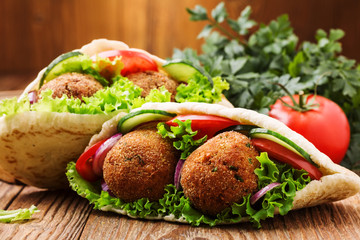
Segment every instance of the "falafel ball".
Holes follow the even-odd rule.
[[[258,187],[257,182],[258,179],[254,171],[260,164],[256,158],[259,154],[252,145],[248,137],[238,132],[231,131],[222,133],[214,137],[198,148],[188,157],[183,166],[181,173],[181,183],[185,196],[189,198],[195,208],[208,215],[214,216],[233,204],[241,202],[244,196],[256,191]]]
[[[180,83],[175,80],[170,78],[164,74],[160,72],[154,71],[149,71],[151,70],[147,71],[130,74],[126,77],[136,85],[142,88],[143,90],[141,94],[142,97],[146,97],[150,92],[153,89],[158,89],[162,86],[164,86],[171,94],[171,101],[175,101],[176,89]]]
[[[63,74],[52,80],[46,83],[39,89],[38,94],[47,89],[51,89],[53,91],[52,98],[61,98],[65,93],[69,98],[72,97],[81,99],[84,97],[89,97],[96,93],[96,92],[104,87],[92,76],[74,72],[72,73],[67,73]]]
[[[172,143],[169,139],[164,139],[157,133],[157,129],[152,126],[138,129],[128,133],[121,138],[109,152],[105,159],[103,167],[103,173],[104,179],[112,193],[121,199],[127,202],[131,202],[143,198],[147,198],[151,201],[156,201],[164,196],[164,189],[167,184],[173,183],[175,169],[178,158],[178,154]]]

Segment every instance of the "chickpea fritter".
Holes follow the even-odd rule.
[[[44,84],[40,89],[38,93],[47,89],[51,89],[53,91],[52,98],[61,98],[65,93],[69,98],[72,97],[81,99],[84,97],[89,97],[96,93],[96,92],[104,87],[90,75],[86,75],[79,73],[66,73]]]
[[[259,154],[251,144],[249,138],[242,134],[237,132],[232,131],[222,133],[214,137],[194,151],[187,159],[184,164],[181,173],[181,184],[183,188],[185,196],[188,197],[194,206],[205,214],[214,216],[234,203],[242,201],[243,197],[257,190],[257,177],[254,172],[255,168],[259,167],[260,164],[256,158]]]
[[[169,139],[164,139],[157,133],[157,129],[152,126],[138,129],[124,135],[109,152],[106,157],[104,162],[103,171],[104,179],[112,192],[119,198],[127,202],[131,202],[143,198],[147,198],[151,201],[156,201],[164,196],[165,191],[164,189],[167,184],[173,183],[175,169],[178,158],[178,154]]]
[[[179,83],[175,80],[172,79],[168,77],[164,74],[159,72],[153,71],[143,71],[145,72],[140,72],[131,74],[126,77],[135,84],[143,89],[141,96],[145,97],[149,94],[152,89],[158,89],[162,86],[164,86],[171,94],[171,101],[175,101],[176,89],[178,87]]]

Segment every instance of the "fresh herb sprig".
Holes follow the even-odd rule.
[[[298,38],[294,33],[287,15],[282,15],[268,24],[259,24],[250,18],[251,12],[251,7],[246,7],[237,19],[231,19],[222,1],[210,13],[203,7],[198,5],[193,9],[187,9],[191,21],[204,21],[208,23],[197,37],[205,39],[202,49],[202,53],[198,54],[194,49],[174,50],[173,58],[186,60],[201,65],[213,77],[220,76],[229,82],[230,88],[225,94],[234,106],[253,109],[263,113],[267,113],[271,105],[280,97],[286,94],[278,85],[282,84],[292,94],[302,91],[306,94],[314,93],[315,89],[317,94],[324,96],[336,102],[345,111],[351,126],[351,140],[349,149],[342,165],[350,169],[360,169],[360,161],[356,160],[360,153],[360,69],[355,60],[350,60],[340,54],[342,50],[340,40],[344,35],[344,31],[337,29],[332,29],[327,33],[321,29],[316,32],[316,43],[306,41],[299,43]]]

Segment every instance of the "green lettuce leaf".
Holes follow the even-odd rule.
[[[142,89],[126,78],[118,76],[119,77],[113,79],[114,81],[113,85],[97,91],[92,97],[83,97],[83,103],[80,99],[74,98],[70,98],[64,95],[60,98],[52,99],[52,90],[46,90],[41,92],[39,101],[31,105],[27,97],[25,97],[20,100],[13,98],[0,101],[0,116],[9,115],[30,111],[55,112],[65,112],[79,114],[109,114],[119,110],[128,111],[147,102],[166,102],[170,101],[170,94],[166,89],[162,88],[158,90],[154,88],[146,98],[141,98],[141,93]]]
[[[27,220],[31,218],[34,213],[39,212],[39,211],[36,206],[32,205],[30,208],[11,210],[0,210],[0,222],[7,223],[11,223],[19,221]]]
[[[279,213],[283,215],[287,214],[294,205],[292,203],[297,191],[298,191],[305,187],[311,180],[308,174],[305,170],[298,170],[293,168],[287,164],[278,164],[269,159],[267,153],[263,153],[257,158],[261,164],[260,168],[255,169],[255,174],[259,177],[258,185],[260,189],[274,182],[278,182],[282,184],[266,193],[262,201],[260,210],[255,208],[256,207],[250,205],[249,196],[247,198],[247,207],[246,212],[249,216],[250,221],[253,222],[255,227],[260,227],[260,221],[274,216],[275,209],[279,208]]]
[[[162,86],[158,89],[152,89],[148,95],[144,98],[136,98],[132,103],[132,108],[136,108],[141,107],[144,103],[149,102],[170,102],[171,100],[171,93],[163,86]]]
[[[203,144],[207,140],[207,135],[200,139],[196,140],[192,139],[197,133],[197,131],[193,131],[191,127],[191,120],[189,119],[183,122],[177,119],[173,120],[179,125],[177,126],[168,126],[163,122],[158,123],[157,128],[158,128],[158,132],[163,138],[167,137],[171,139],[178,139],[172,143],[174,147],[181,152],[181,159],[185,159],[199,146]]]
[[[80,114],[92,114],[109,113],[118,110],[130,110],[132,106],[132,101],[141,96],[141,89],[125,78],[119,77],[111,87],[107,87],[98,91],[92,97],[83,97],[83,103],[80,99],[74,98],[70,98],[64,95],[60,98],[53,99],[51,90],[42,91],[40,101],[31,105],[31,110],[34,111],[59,112],[66,112]]]
[[[261,164],[260,168],[256,169],[255,173],[259,178],[258,184],[260,188],[272,182],[279,182],[282,184],[268,192],[254,205],[250,205],[250,194],[244,197],[242,202],[234,204],[220,213],[215,217],[206,216],[194,208],[188,198],[185,197],[183,191],[177,190],[173,184],[170,184],[165,187],[165,193],[163,197],[157,201],[151,203],[148,199],[143,198],[133,202],[127,203],[117,198],[112,196],[107,192],[101,190],[100,182],[90,183],[86,181],[77,173],[74,161],[68,164],[66,174],[72,189],[78,193],[79,195],[88,199],[91,204],[94,204],[94,209],[123,211],[122,213],[130,216],[142,218],[158,218],[168,216],[172,216],[177,219],[184,220],[195,227],[203,224],[211,226],[227,223],[238,223],[246,218],[253,223],[255,227],[261,227],[260,221],[270,217],[274,217],[275,210],[278,209],[281,215],[285,215],[292,207],[292,203],[297,191],[305,187],[310,180],[307,174],[304,170],[297,170],[285,164],[277,164],[269,159],[267,153],[261,153],[258,159]]]
[[[220,101],[222,92],[229,89],[229,85],[226,81],[221,79],[221,77],[217,77],[213,78],[213,85],[211,84],[206,76],[199,74],[195,74],[193,78],[189,79],[188,84],[180,84],[177,88],[177,93],[174,99],[178,102],[201,102],[212,103]]]
[[[30,103],[27,97],[20,100],[19,101],[17,97],[12,97],[14,98],[9,98],[1,100],[0,103],[0,117],[6,115],[12,115],[23,112],[29,111],[30,107]]]
[[[104,58],[97,56],[96,59],[96,61],[92,63],[92,68],[102,76],[106,76],[107,79],[112,79],[120,75],[121,71],[124,67],[124,65],[122,61],[121,62],[121,57],[116,57],[112,60],[111,60],[108,58]]]

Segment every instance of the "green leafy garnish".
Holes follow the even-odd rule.
[[[255,169],[255,173],[258,177],[258,187],[260,189],[274,182],[279,182],[281,185],[266,193],[261,204],[261,209],[255,209],[257,208],[248,204],[246,212],[250,215],[250,221],[254,223],[256,227],[260,227],[260,220],[263,220],[269,217],[274,217],[275,209],[278,208],[281,215],[287,214],[291,209],[293,205],[292,203],[297,191],[303,189],[311,180],[308,174],[305,170],[297,170],[287,164],[277,164],[268,158],[267,153],[261,153],[261,155],[257,158],[261,164],[260,168]]]
[[[328,33],[322,30],[316,32],[314,43],[306,41],[300,43],[292,28],[287,15],[282,15],[268,24],[259,24],[250,18],[251,10],[249,6],[242,11],[237,19],[230,18],[222,1],[209,13],[204,7],[198,5],[193,9],[187,9],[191,21],[204,21],[208,23],[197,37],[206,39],[202,47],[203,52],[199,54],[194,50],[189,48],[183,50],[175,49],[173,58],[200,65],[213,77],[219,76],[230,84],[230,89],[224,94],[235,107],[249,108],[267,114],[271,105],[280,97],[286,95],[277,83],[281,84],[293,94],[302,91],[306,94],[316,93],[330,99],[338,104],[345,111],[351,126],[351,141],[346,157],[342,162],[342,165],[353,170],[360,169],[360,162],[356,156],[360,155],[360,67],[355,60],[350,60],[340,54],[342,50],[340,41],[345,33],[339,29],[331,29]]]
[[[193,131],[191,127],[191,121],[192,120],[188,119],[184,122],[178,119],[176,119],[173,121],[179,125],[177,126],[172,126],[168,127],[164,122],[160,122],[157,126],[158,132],[163,138],[178,139],[172,143],[174,147],[181,152],[181,159],[185,159],[199,146],[203,144],[207,140],[207,135],[197,140],[192,139],[197,133],[197,131]]]
[[[166,185],[164,197],[152,203],[148,199],[143,198],[133,202],[125,202],[111,195],[107,192],[101,190],[100,182],[90,183],[85,180],[77,173],[74,161],[68,164],[66,174],[70,184],[71,188],[81,196],[89,200],[90,204],[94,204],[94,209],[106,211],[121,211],[122,214],[129,215],[134,217],[156,219],[168,216],[172,216],[177,219],[185,220],[190,224],[196,226],[203,224],[211,226],[227,223],[239,223],[243,218],[247,218],[257,227],[261,227],[260,221],[270,217],[274,217],[275,211],[278,208],[281,215],[285,215],[293,207],[292,203],[297,191],[303,189],[310,180],[310,178],[304,170],[297,170],[286,164],[280,165],[271,161],[266,153],[263,153],[257,158],[261,164],[261,167],[256,169],[255,172],[259,179],[258,184],[260,188],[274,182],[278,182],[282,184],[265,194],[258,204],[252,205],[250,203],[251,194],[244,197],[242,202],[234,204],[220,213],[215,217],[206,216],[194,208],[188,198],[185,197],[183,191],[179,190],[172,184]]]
[[[139,97],[133,100],[132,107],[133,109],[136,108],[141,107],[144,103],[149,102],[170,102],[171,100],[171,93],[163,86],[162,86],[158,89],[152,89],[148,95],[144,98],[139,98]]]
[[[11,223],[26,220],[30,219],[34,213],[39,212],[39,211],[36,206],[33,205],[29,208],[25,209],[7,210],[0,210],[0,222],[7,223]]]
[[[220,101],[222,92],[229,89],[229,84],[225,81],[220,78],[221,77],[216,77],[212,79],[213,83],[213,87],[206,76],[199,74],[195,74],[193,78],[189,79],[187,84],[181,83],[177,88],[177,93],[174,99],[178,102],[201,102],[212,103]]]
[[[0,116],[5,115],[12,115],[18,113],[30,111],[55,112],[64,112],[80,114],[109,114],[118,111],[128,111],[136,107],[139,107],[146,102],[166,102],[170,101],[170,94],[165,88],[155,89],[151,90],[148,96],[144,98],[141,97],[141,93],[142,89],[137,86],[126,78],[118,76],[119,77],[113,79],[114,81],[113,85],[100,90],[90,97],[83,97],[82,101],[76,98],[70,98],[64,95],[60,98],[53,99],[51,90],[42,91],[40,99],[35,104],[30,104],[28,98],[25,97],[19,101],[16,98],[0,100]]]
[[[23,112],[29,111],[30,107],[30,103],[28,99],[26,98],[24,98],[20,100],[19,101],[17,97],[12,97],[14,98],[6,98],[0,101],[0,117],[3,116],[8,115],[12,115]]]

